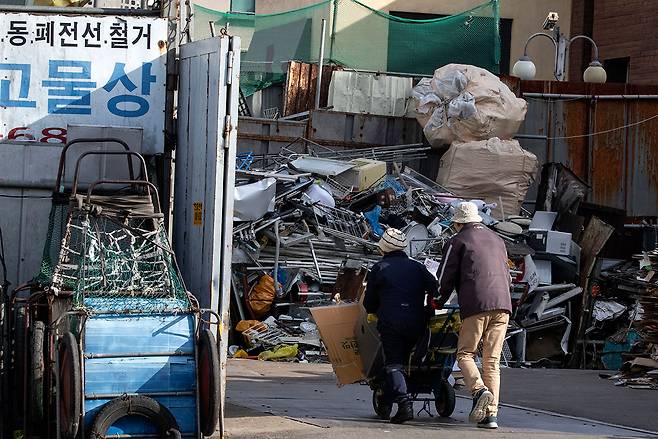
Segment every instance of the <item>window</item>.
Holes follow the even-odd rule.
[[[255,0],[231,0],[231,12],[250,13],[255,13]]]
[[[606,71],[607,75],[607,83],[627,83],[629,79],[629,73],[630,57],[624,57],[620,58],[607,59],[603,61],[603,66]]]

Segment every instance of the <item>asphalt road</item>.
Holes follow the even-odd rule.
[[[305,365],[286,363],[267,363],[248,360],[230,361],[227,397],[227,430],[229,438],[347,438],[370,439],[398,433],[407,438],[425,438],[429,435],[448,433],[452,439],[485,437],[490,438],[603,438],[658,437],[658,432],[651,432],[655,415],[657,392],[615,388],[610,382],[599,379],[597,373],[577,371],[504,370],[503,382],[506,389],[503,395],[504,402],[515,406],[502,406],[499,416],[500,428],[495,432],[478,429],[467,422],[470,399],[463,397],[458,399],[457,408],[451,419],[431,417],[423,413],[410,423],[398,426],[376,419],[371,407],[371,392],[367,386],[355,385],[338,388],[329,365]],[[421,409],[422,404],[417,402],[416,411]],[[618,391],[634,392],[627,395]]]

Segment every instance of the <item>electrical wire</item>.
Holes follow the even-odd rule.
[[[618,127],[596,132],[592,133],[578,135],[564,136],[551,137],[547,137],[548,140],[559,140],[579,138],[586,138],[621,130],[635,126],[637,126],[652,120],[658,118],[658,114],[656,114],[640,121]]]
[[[16,195],[4,194],[0,194],[0,198],[24,199],[52,199],[52,196],[50,195],[39,196],[35,195]]]

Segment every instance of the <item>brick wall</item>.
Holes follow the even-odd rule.
[[[658,84],[658,0],[573,0],[572,7],[571,35],[584,34],[592,37],[599,47],[601,63],[606,59],[630,57],[629,74],[629,82],[633,84]],[[569,63],[569,79],[573,81],[582,81],[582,73],[591,59],[591,44],[578,39],[570,48]]]

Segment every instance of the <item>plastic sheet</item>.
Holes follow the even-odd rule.
[[[272,178],[266,178],[257,182],[236,187],[234,191],[235,204],[234,205],[234,221],[253,221],[261,218],[268,212],[272,212],[274,209],[276,190],[276,179]]]
[[[484,140],[494,137],[509,139],[515,135],[524,119],[527,109],[527,104],[523,99],[517,98],[507,86],[496,76],[484,69],[470,65],[450,64],[436,70],[431,80],[423,80],[413,89],[410,115],[414,115],[423,127],[425,136],[432,146],[438,147],[458,141],[464,142]]]

